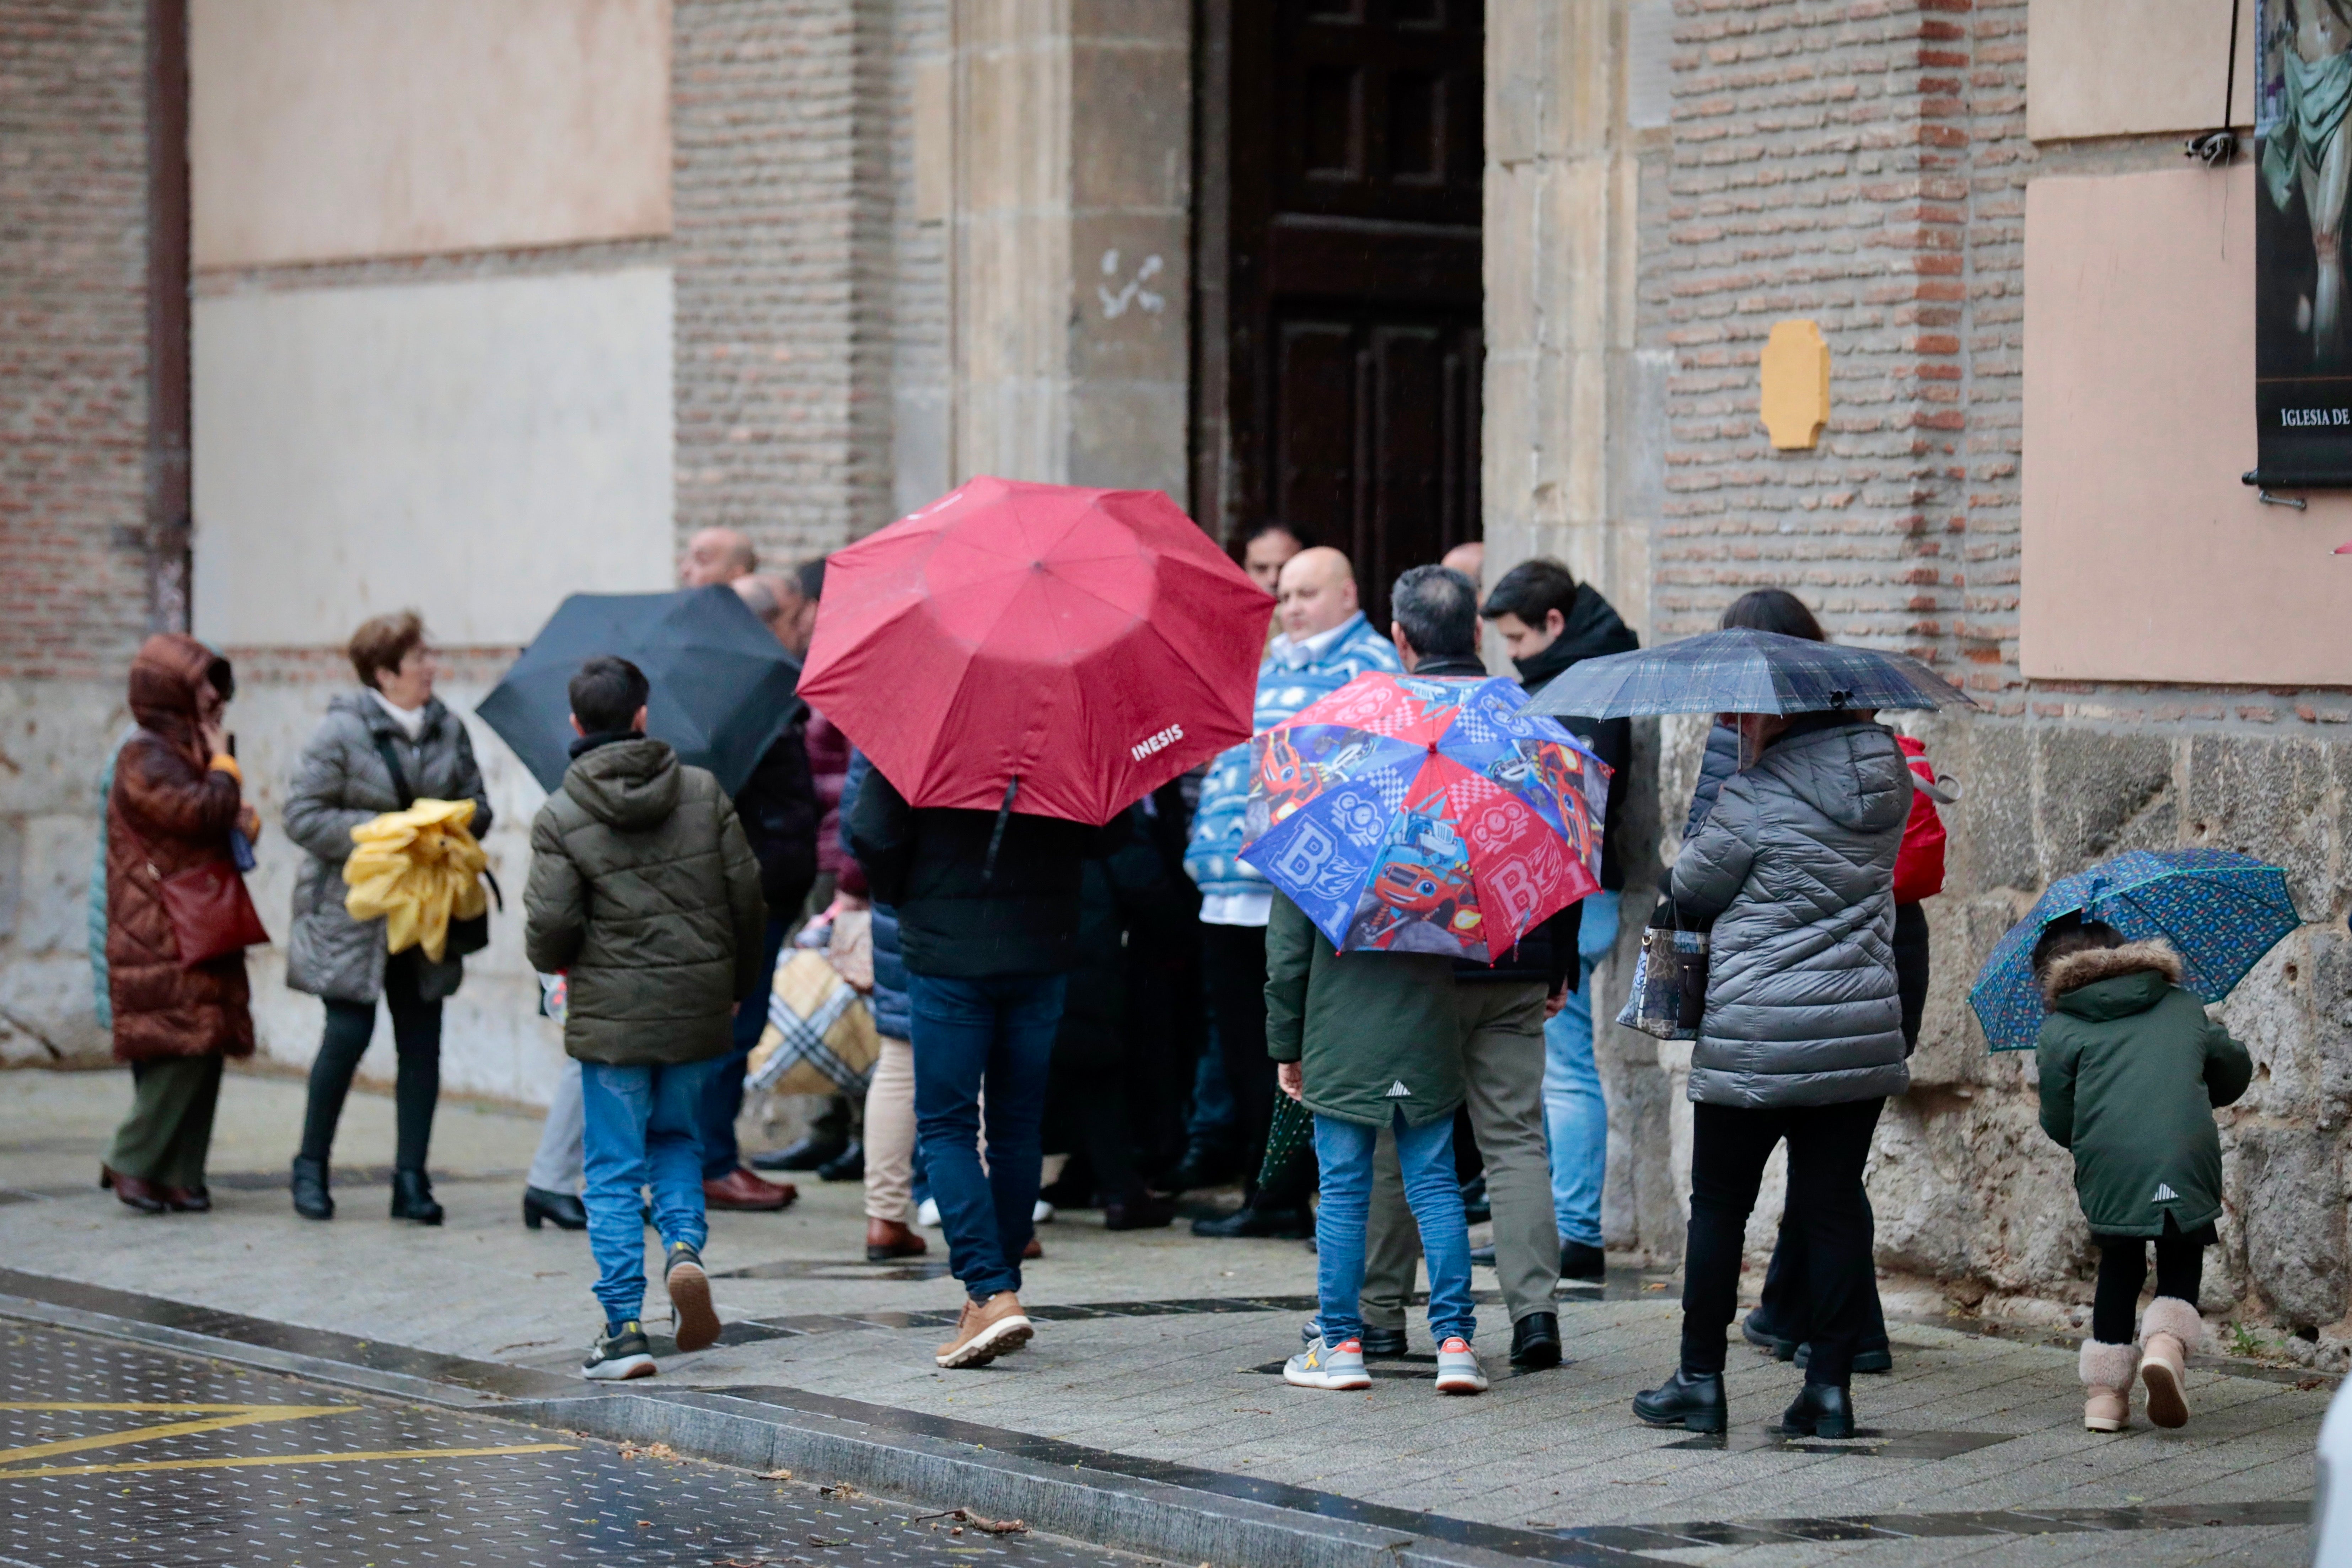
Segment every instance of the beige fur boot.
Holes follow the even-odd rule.
[[[2159,1427],[2177,1428],[2186,1425],[2189,1413],[2185,1395],[2185,1362],[2188,1350],[2202,1341],[2202,1321],[2194,1303],[2175,1298],[2157,1297],[2143,1315],[2140,1341],[2142,1354],[2141,1374],[2147,1390],[2147,1413],[2150,1420]]]
[[[2079,1374],[2087,1393],[2083,1421],[2087,1431],[2116,1433],[2129,1425],[2130,1393],[2141,1361],[2140,1348],[2133,1344],[2109,1344],[2088,1339],[2080,1346]]]

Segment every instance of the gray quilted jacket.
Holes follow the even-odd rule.
[[[437,698],[429,701],[420,739],[413,743],[375,700],[362,689],[333,697],[325,719],[302,752],[289,787],[283,817],[287,835],[307,856],[296,879],[286,979],[291,989],[336,1000],[373,1004],[382,994],[387,954],[383,920],[357,922],[345,910],[342,864],[353,847],[351,829],[404,806],[375,741],[378,735],[389,737],[415,798],[475,801],[470,830],[478,840],[488,831],[491,815],[480,771],[463,724]],[[462,977],[462,962],[453,956],[436,964],[418,954],[420,993],[426,1001],[455,994]]]
[[[1685,919],[1713,922],[1706,1008],[1694,1048],[1688,1094],[1691,1100],[1748,1108],[1823,1105],[1902,1093],[1908,1082],[1892,939],[1893,869],[1912,797],[1912,775],[1890,730],[1823,715],[1805,720],[1725,784],[1699,833],[1685,841],[1672,872],[1672,895]]]

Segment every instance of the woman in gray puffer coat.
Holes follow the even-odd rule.
[[[1892,731],[1863,716],[1834,712],[1790,717],[1742,715],[1762,749],[1753,764],[1728,778],[1703,827],[1685,843],[1672,873],[1672,898],[1686,923],[1713,923],[1706,1002],[1692,1058],[1688,1097],[1696,1102],[1681,1364],[1674,1378],[1634,1401],[1642,1419],[1701,1431],[1723,1431],[1726,1331],[1735,1313],[1746,1226],[1770,1149],[1785,1136],[1789,1143],[1788,1211],[1802,1226],[1813,1325],[1805,1388],[1783,1417],[1784,1429],[1827,1437],[1850,1436],[1853,1420],[1846,1386],[1865,1313],[1861,1281],[1871,1278],[1872,1225],[1860,1178],[1884,1099],[1908,1087],[1894,948],[1893,869],[1911,803],[1913,776]]]
[[[436,672],[417,616],[407,612],[371,619],[356,631],[347,650],[363,689],[337,695],[299,760],[283,814],[289,837],[308,853],[296,882],[287,979],[290,988],[323,998],[325,1034],[310,1074],[301,1149],[292,1163],[293,1205],[306,1218],[332,1218],[328,1171],[335,1131],[353,1075],[371,1041],[379,997],[391,1014],[398,1065],[395,1084],[396,1141],[391,1216],[436,1226],[444,1216],[425,1178],[425,1160],[438,1090],[442,1002],[459,987],[463,961],[452,951],[436,963],[415,947],[390,955],[383,919],[357,922],[346,910],[342,863],[352,850],[352,829],[422,799],[474,801],[470,831],[478,838],[489,828],[491,814],[480,772],[462,721],[431,693]]]

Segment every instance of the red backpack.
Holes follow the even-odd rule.
[[[1934,799],[1924,790],[1916,790],[1894,872],[1894,900],[1898,904],[1916,903],[1941,891],[1944,883],[1947,835]],[[1897,735],[1896,739],[1917,782],[1931,786],[1937,782],[1923,742],[1908,735]]]

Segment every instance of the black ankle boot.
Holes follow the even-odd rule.
[[[443,1223],[444,1210],[433,1198],[427,1178],[423,1171],[398,1170],[394,1173],[390,1215],[392,1218],[412,1220],[426,1226],[438,1226]]]
[[[312,1220],[331,1220],[334,1214],[334,1205],[330,1194],[327,1162],[297,1156],[293,1159],[290,1184],[293,1205],[299,1215]]]
[[[1727,1413],[1721,1374],[1694,1374],[1678,1368],[1675,1374],[1658,1387],[1637,1394],[1633,1403],[1635,1415],[1646,1423],[1657,1426],[1681,1426],[1686,1430],[1702,1433],[1723,1433],[1727,1428]]]
[[[581,1230],[585,1228],[587,1220],[583,1204],[577,1195],[554,1192],[526,1185],[522,1202],[523,1221],[528,1228],[540,1229],[543,1222],[551,1221],[563,1230]]]
[[[1563,1357],[1558,1316],[1554,1312],[1539,1311],[1515,1321],[1509,1359],[1514,1366],[1526,1370],[1542,1370],[1559,1366]]]
[[[1823,1438],[1847,1438],[1853,1436],[1855,1427],[1848,1390],[1844,1386],[1807,1382],[1796,1400],[1784,1412],[1780,1430],[1787,1436],[1812,1436]]]

